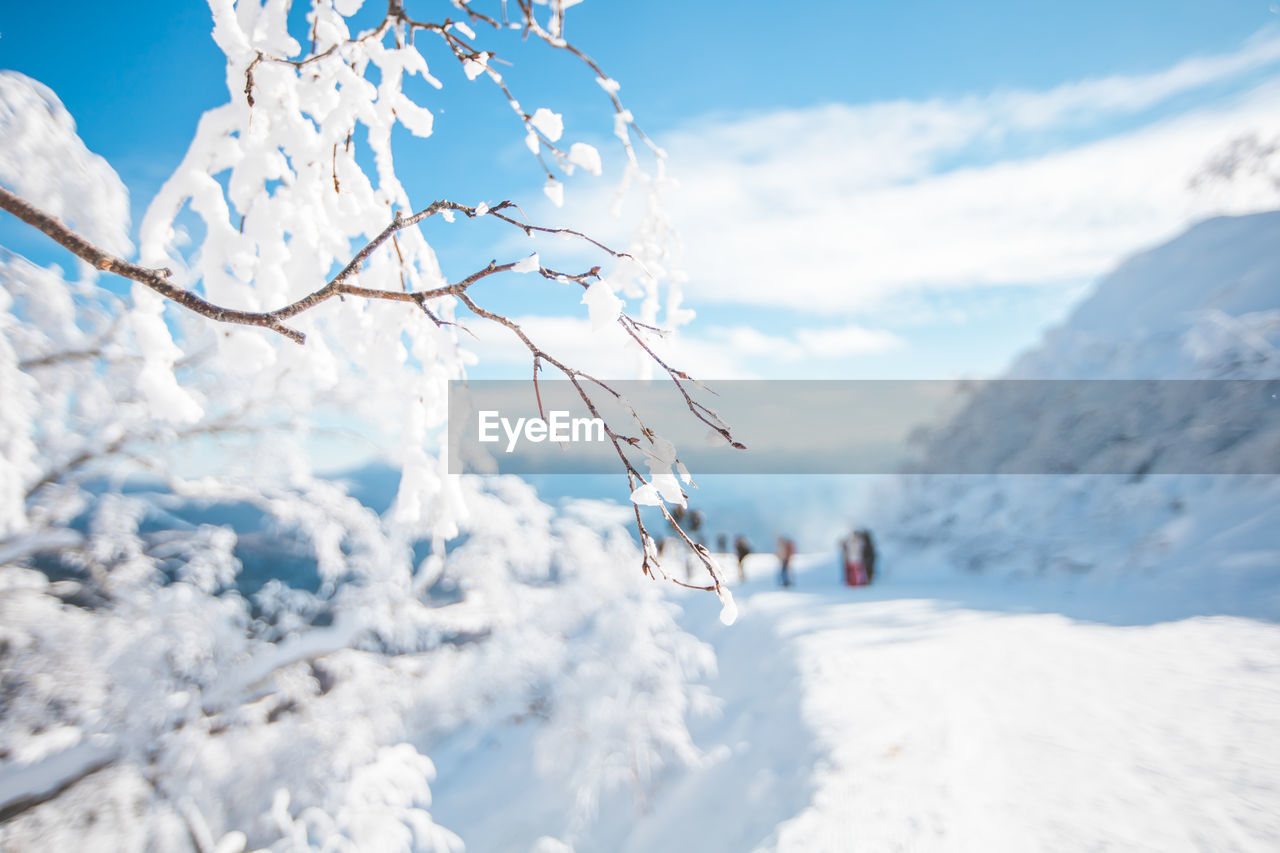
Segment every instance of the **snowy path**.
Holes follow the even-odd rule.
[[[1280,847],[1280,624],[1228,616],[1202,616],[1164,620],[1126,618],[1113,589],[1099,593],[1096,602],[1041,584],[986,585],[969,578],[851,590],[835,584],[835,568],[812,558],[795,591],[776,591],[761,557],[758,576],[740,591],[741,618],[732,629],[717,625],[714,604],[694,595],[684,599],[690,627],[717,647],[721,673],[712,686],[724,703],[722,716],[695,729],[708,757],[705,767],[665,781],[638,821],[619,808],[607,811],[577,851],[822,851],[1273,850]],[[437,816],[449,826],[447,808]]]

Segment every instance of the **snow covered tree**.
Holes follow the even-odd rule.
[[[638,508],[639,551],[616,516],[549,509],[520,481],[446,477],[441,449],[447,381],[464,376],[469,357],[458,331],[463,313],[507,327],[528,347],[533,368],[559,371],[588,403],[611,386],[556,358],[476,290],[492,276],[526,273],[552,287],[580,287],[591,314],[619,324],[635,347],[685,392],[691,413],[732,442],[730,431],[686,392],[690,379],[660,356],[659,309],[678,322],[680,295],[659,203],[664,154],[637,129],[611,78],[563,37],[566,3],[400,3],[371,11],[359,0],[312,0],[302,33],[281,0],[211,0],[214,39],[226,57],[228,103],[205,113],[183,161],[147,209],[133,251],[125,187],[108,163],[86,149],[55,93],[16,72],[0,72],[0,207],[53,238],[80,259],[74,276],[5,250],[0,262],[0,841],[7,849],[62,848],[217,850],[457,850],[462,841],[430,819],[431,743],[452,728],[551,707],[547,738],[573,741],[575,806],[565,831],[582,826],[601,792],[623,782],[647,783],[664,763],[694,760],[684,716],[706,700],[696,681],[714,665],[705,647],[679,630],[661,594],[625,565],[665,578]],[[399,133],[429,137],[435,115],[405,87],[411,76],[439,88],[427,61],[460,65],[459,85],[491,85],[508,101],[557,206],[573,169],[601,173],[601,153],[580,141],[564,147],[561,116],[544,107],[526,111],[496,63],[504,39],[527,38],[580,58],[613,109],[626,187],[643,187],[648,215],[626,253],[574,231],[529,223],[514,202],[414,204],[395,171]],[[531,236],[583,240],[602,260],[582,273],[547,266],[548,249],[483,264],[453,283],[444,277],[423,227],[461,228],[484,216]],[[306,442],[349,427],[350,414],[399,474],[394,501],[377,511],[312,471]],[[643,427],[632,437],[612,423],[607,432],[638,501],[683,502],[675,449]],[[558,701],[600,724],[585,739],[553,709]],[[688,541],[702,559],[730,618],[733,604],[711,557]],[[641,300],[638,316],[627,314],[617,294]],[[103,273],[133,282],[123,293]]]

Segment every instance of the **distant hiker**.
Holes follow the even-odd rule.
[[[868,530],[858,529],[840,543],[843,560],[845,583],[850,586],[860,586],[869,584],[874,574],[875,550]]]
[[[865,543],[865,564],[866,582],[870,585],[874,580],[877,555],[870,530],[862,529],[861,532],[863,535]]]
[[[777,539],[777,554],[779,561],[779,582],[781,586],[788,587],[792,585],[790,566],[791,561],[795,553],[795,541],[780,535]]]
[[[734,541],[734,547],[738,563],[738,572],[740,582],[745,582],[745,576],[744,563],[745,559],[752,551],[751,546],[744,536],[738,534]]]
[[[865,573],[861,541],[854,532],[839,541],[842,557],[843,579],[846,586],[858,586],[865,583]]]

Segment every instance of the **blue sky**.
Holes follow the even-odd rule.
[[[569,10],[567,35],[604,65],[642,126],[671,152],[671,170],[681,184],[670,206],[684,238],[690,304],[699,312],[681,352],[704,375],[811,376],[944,376],[992,373],[1066,311],[1093,279],[1125,254],[1171,235],[1198,216],[1257,208],[1259,199],[1193,198],[1180,190],[1198,163],[1235,130],[1267,126],[1280,74],[1280,21],[1271,2],[1111,2],[693,3],[588,1]],[[203,2],[68,3],[51,13],[32,4],[11,4],[0,16],[0,62],[54,88],[76,119],[86,143],[112,163],[131,189],[136,217],[180,157],[201,112],[227,99],[221,55],[213,46]],[[435,136],[399,148],[401,170],[414,200],[518,198],[541,221],[566,220],[625,243],[627,229],[602,216],[610,178],[573,177],[564,212],[541,204],[541,177],[503,100],[481,81],[469,84],[445,57],[428,58],[446,88],[424,102],[436,112]],[[506,74],[522,101],[564,113],[567,139],[596,142],[610,164],[611,115],[589,73],[564,58],[511,41],[505,55],[516,64]],[[580,342],[570,355],[593,360],[610,343],[544,315],[580,312],[576,305],[529,298],[517,285],[494,285],[510,312],[541,319],[547,335]],[[509,245],[478,229],[436,243],[447,273],[463,274]],[[490,375],[525,375],[524,357],[494,330],[484,330]],[[5,221],[0,240],[21,249],[34,241]]]

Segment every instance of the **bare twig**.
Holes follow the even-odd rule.
[[[535,390],[542,410],[536,375],[542,361],[553,366],[568,378],[594,417],[601,417],[583,381],[589,382],[620,401],[621,395],[606,382],[561,362],[534,343],[516,321],[482,307],[466,293],[473,284],[494,274],[510,270],[517,264],[493,262],[455,283],[425,291],[367,289],[349,282],[376,250],[400,231],[447,209],[475,218],[478,209],[442,199],[408,217],[397,214],[393,222],[361,249],[326,285],[290,304],[268,312],[247,312],[216,305],[168,282],[169,271],[148,269],[111,255],[69,229],[61,221],[37,209],[0,186],[0,206],[41,231],[95,267],[141,283],[174,302],[198,314],[220,322],[266,327],[302,344],[306,338],[284,322],[338,295],[416,303],[437,326],[446,324],[427,306],[430,300],[447,295],[457,296],[472,313],[510,328],[533,354],[535,363]],[[618,319],[623,328],[672,379],[693,415],[720,434],[735,448],[743,448],[712,412],[693,398],[684,383],[692,380],[687,374],[668,365],[642,338],[638,331],[653,329],[624,314]],[[616,258],[631,258],[575,230],[537,226],[515,220],[501,212],[515,205],[506,200],[483,212],[530,233],[567,234],[587,241]],[[602,417],[608,436],[627,473],[632,492],[646,480],[627,455],[622,444],[638,448],[640,439],[618,433]],[[123,444],[70,460],[67,465],[36,482],[29,491],[34,492],[94,458],[119,452]],[[711,573],[716,590],[720,583],[709,555],[688,536],[663,506],[662,513]],[[547,279],[576,281],[583,286],[600,275],[598,266],[576,276],[543,267],[538,270]],[[649,546],[653,541],[636,506],[635,515],[644,550],[643,571],[654,577]],[[644,436],[652,441],[653,434],[632,410]]]
[[[556,368],[568,379],[592,416],[603,424],[605,433],[627,474],[629,486],[632,492],[646,481],[622,446],[640,447],[640,439],[620,434],[601,414],[594,400],[582,383],[587,382],[598,387],[617,400],[622,400],[621,394],[607,383],[583,371],[563,363],[536,344],[519,324],[506,316],[491,311],[477,304],[467,292],[460,292],[457,297],[472,313],[509,328],[530,351],[534,358],[535,392],[541,413],[542,402],[537,383],[538,367],[543,361]],[[689,536],[664,505],[659,505],[663,516],[705,567],[712,580],[710,586],[695,586],[680,582],[662,572],[664,579],[695,589],[721,592],[721,578],[706,548],[697,543]],[[657,577],[655,571],[662,571],[650,554],[655,539],[649,532],[637,505],[633,503],[634,516],[642,547],[642,569],[648,577]],[[646,346],[646,350],[672,377],[696,416],[725,435],[733,446],[741,448],[725,428],[711,422],[695,408],[696,404],[676,377],[687,378],[684,374],[669,367]],[[642,432],[652,441],[653,433],[641,423]],[[623,314],[623,322],[630,319]]]
[[[499,264],[495,262],[455,283],[424,291],[386,290],[361,287],[349,282],[378,248],[399,231],[417,224],[443,210],[458,211],[473,219],[478,209],[442,199],[407,217],[397,214],[393,222],[355,254],[343,268],[321,288],[285,306],[266,312],[243,311],[211,303],[192,292],[169,283],[170,270],[145,268],[108,253],[73,231],[58,219],[38,209],[0,186],[0,207],[41,231],[94,267],[141,283],[168,299],[197,314],[219,322],[268,328],[300,344],[305,342],[305,335],[284,322],[336,296],[348,295],[365,298],[414,303],[427,312],[438,325],[443,323],[426,308],[429,301],[447,295],[456,295],[483,278],[512,269],[516,263]],[[500,212],[514,204],[506,200],[485,211],[526,230],[534,227],[513,221]],[[578,281],[596,275],[597,267],[577,276],[557,273],[553,275]],[[537,228],[543,233],[564,233],[589,239],[569,229]],[[615,257],[631,257],[589,240]]]
[[[508,327],[533,354],[533,381],[540,414],[544,412],[538,376],[545,362],[564,374],[594,417],[601,417],[587,385],[622,401],[621,395],[607,383],[558,360],[534,343],[517,322],[483,307],[466,292],[473,284],[516,265],[493,262],[455,283],[420,291],[407,291],[397,233],[447,209],[470,217],[489,214],[528,234],[561,234],[583,240],[612,257],[639,263],[632,255],[615,250],[577,230],[534,225],[503,212],[517,205],[507,200],[483,210],[442,199],[408,217],[398,213],[390,224],[356,253],[336,275],[318,289],[289,304],[271,311],[251,312],[220,306],[170,282],[170,270],[145,268],[109,254],[22,199],[0,187],[0,206],[42,231],[94,267],[136,281],[193,312],[218,322],[265,327],[302,344],[306,336],[285,322],[338,295],[416,304],[436,326],[455,325],[431,311],[430,300],[449,295],[457,297],[473,314]],[[310,55],[294,60],[258,52],[245,68],[245,98],[251,109],[254,105],[255,73],[264,63],[285,64],[297,70],[326,59],[347,62],[343,48],[394,33],[398,46],[404,31],[410,39],[418,29],[439,35],[460,63],[482,62],[491,81],[501,90],[541,149],[548,149],[565,169],[571,168],[565,153],[532,122],[532,116],[520,109],[512,91],[489,63],[497,59],[491,51],[481,51],[462,37],[450,18],[438,23],[413,20],[406,13],[400,0],[388,0],[387,12],[377,27],[318,51],[313,41]],[[596,73],[618,116],[661,159],[662,151],[636,126],[601,67],[585,53],[563,39],[563,6],[555,4],[550,32],[536,20],[531,0],[516,0],[522,14],[523,35],[532,34],[556,49],[567,51]],[[665,331],[624,314],[617,320],[627,334],[667,373],[693,415],[737,448],[742,448],[718,416],[694,398],[685,383],[703,386],[662,359],[644,339],[643,333],[666,335]],[[400,290],[368,288],[354,284],[356,274],[382,245],[390,239],[401,268]],[[627,454],[624,446],[643,450],[641,438],[622,434],[600,418],[628,477],[632,491],[647,482]],[[681,586],[720,592],[721,580],[707,550],[689,537],[662,503],[661,514],[706,567],[714,582],[709,586],[695,586],[661,574]],[[633,508],[644,555],[642,568],[651,578],[660,569],[650,552],[655,543],[636,504]],[[598,266],[576,275],[541,266],[538,271],[546,279],[577,282],[585,288],[600,276]],[[461,4],[469,19],[501,31],[507,25],[505,3],[501,22]],[[652,445],[656,436],[627,404],[643,436]],[[331,168],[334,192],[342,192],[336,169],[337,145],[333,146]],[[64,467],[35,485],[36,490],[68,473]],[[635,155],[628,135],[620,134],[628,159],[634,163]],[[554,176],[539,152],[535,152],[549,178]],[[90,460],[72,459],[69,466],[72,471]],[[104,448],[108,454],[121,452],[121,447]],[[92,357],[97,353],[85,352],[74,357]]]

